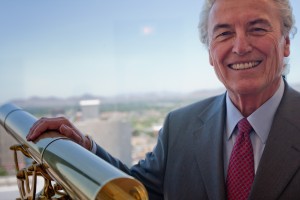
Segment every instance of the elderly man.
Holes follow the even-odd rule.
[[[86,148],[93,151],[100,157],[122,170],[140,180],[147,188],[150,199],[167,199],[171,200],[194,199],[204,200],[247,199],[263,200],[280,199],[300,199],[300,94],[292,89],[283,78],[287,70],[285,59],[290,53],[290,36],[295,30],[291,8],[288,0],[207,0],[203,9],[199,28],[202,42],[207,45],[210,63],[214,69],[219,79],[223,83],[227,90],[225,94],[204,100],[169,113],[159,134],[157,145],[152,152],[147,154],[146,158],[130,169],[111,156],[88,137],[84,137],[69,121],[63,118],[48,119],[43,117],[32,128],[27,139],[33,140],[48,129],[57,130]]]

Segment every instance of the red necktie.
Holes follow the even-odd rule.
[[[250,133],[252,128],[249,122],[245,118],[238,122],[238,134],[231,155],[229,163],[226,183],[227,191],[227,200],[244,200],[248,199],[254,178],[254,161],[253,150],[250,138]]]

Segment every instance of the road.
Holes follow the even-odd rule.
[[[2,177],[0,183],[1,181],[0,190],[0,200],[15,200],[15,199],[20,197],[20,196],[17,184],[14,176],[10,177]],[[39,192],[42,188],[44,183],[43,179],[39,178],[37,180],[37,191]],[[3,184],[3,182],[7,182],[9,184]],[[14,179],[14,183],[13,181]]]
[[[14,200],[19,197],[20,197],[17,185],[12,185],[14,186],[1,186],[0,189],[0,200]]]

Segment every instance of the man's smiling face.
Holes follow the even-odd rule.
[[[218,77],[228,90],[230,96],[248,95],[256,95],[263,94],[268,96],[272,96],[278,88],[282,72],[284,68],[284,57],[289,56],[289,48],[290,44],[289,37],[282,34],[282,24],[279,13],[273,0],[216,0],[210,12],[208,24],[209,48],[210,63],[213,66]]]

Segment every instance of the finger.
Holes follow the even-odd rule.
[[[60,133],[68,138],[72,139],[72,140],[81,145],[82,145],[84,141],[82,140],[84,140],[82,136],[83,135],[79,133],[74,129],[73,129],[70,127],[63,124],[59,129],[59,131]]]
[[[47,130],[59,130],[60,126],[63,124],[68,125],[66,126],[71,126],[70,122],[64,117],[58,117],[54,118],[43,118],[42,117],[41,122],[46,123],[44,124],[46,129]]]
[[[38,123],[36,123],[34,127],[30,129],[30,131],[26,138],[27,138],[27,140],[31,141],[36,139],[37,138],[43,133],[47,130],[47,126],[44,121],[38,121]]]
[[[63,117],[53,118],[47,118],[43,117],[36,122],[34,124],[31,128],[26,138],[30,141],[34,140],[40,136],[42,134],[48,130],[59,131],[59,127],[63,124],[70,125],[70,123],[67,119]]]
[[[41,118],[34,123],[30,129],[29,133],[34,131],[35,130],[37,126],[39,126],[40,123],[48,119],[44,117]]]

